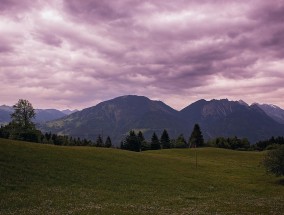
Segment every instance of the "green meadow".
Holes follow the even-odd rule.
[[[138,153],[114,149],[87,147],[64,147],[23,142],[0,139],[0,214],[36,214],[133,214],[284,214],[284,178],[278,178],[266,174],[261,162],[265,152],[246,152],[212,148],[186,149],[177,149],[150,151]],[[197,169],[195,165],[195,153],[197,153]]]

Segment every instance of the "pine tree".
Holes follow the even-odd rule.
[[[193,130],[189,139],[189,143],[191,147],[200,147],[204,146],[204,141],[202,133],[199,125],[197,124],[195,124]]]
[[[96,147],[103,147],[103,141],[101,135],[98,135],[97,139],[96,140]]]
[[[105,147],[109,148],[112,147],[112,143],[110,137],[108,136],[105,143]]]
[[[161,136],[160,140],[162,148],[165,149],[171,148],[170,138],[169,137],[168,133],[166,129],[165,128]]]
[[[140,152],[141,150],[141,143],[138,138],[138,137],[132,129],[126,137],[122,145],[121,145],[123,148],[124,149],[132,151]]]
[[[161,149],[160,143],[158,138],[155,132],[154,132],[151,139],[151,148],[152,150],[156,150]]]
[[[140,131],[139,131],[137,136],[140,142],[143,143],[141,142],[145,141],[145,139],[142,132]]]

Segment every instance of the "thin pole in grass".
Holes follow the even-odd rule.
[[[196,142],[195,145],[195,152],[196,164],[196,169],[197,167],[197,151]]]

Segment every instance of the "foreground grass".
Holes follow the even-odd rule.
[[[0,214],[142,214],[283,214],[284,208],[284,188],[280,179],[266,175],[264,170],[260,163],[264,153],[252,152],[240,152],[220,149],[208,148],[198,149],[198,169],[195,168],[195,152],[191,149],[150,151],[138,153],[112,149],[81,147],[61,147],[13,141],[0,139]]]

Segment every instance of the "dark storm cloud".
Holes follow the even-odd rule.
[[[86,0],[82,1],[70,0],[33,1],[29,0],[1,0],[0,5],[0,38],[3,42],[0,46],[0,80],[9,80],[9,86],[1,82],[2,89],[10,89],[13,101],[24,95],[28,94],[41,104],[48,104],[53,99],[59,107],[82,107],[92,105],[100,101],[125,94],[140,94],[165,101],[176,108],[180,108],[197,99],[227,98],[236,100],[241,99],[251,102],[274,103],[283,107],[284,103],[278,99],[283,97],[283,84],[284,56],[284,0],[278,0],[271,2],[264,0],[229,1],[217,0],[179,0],[175,1],[165,0],[142,1],[134,0]],[[17,89],[21,85],[21,90]]]

